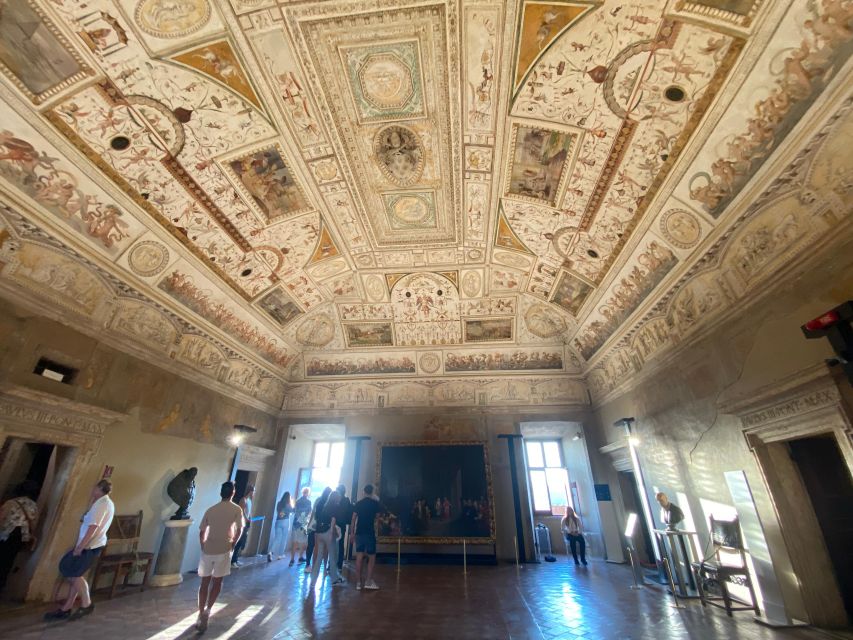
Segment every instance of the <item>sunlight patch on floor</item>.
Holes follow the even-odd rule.
[[[238,615],[237,616],[233,625],[221,635],[215,636],[216,640],[227,640],[235,635],[263,610],[263,605],[251,605]]]
[[[193,612],[178,622],[150,637],[146,640],[174,640],[186,632],[187,628],[194,624],[198,616],[198,611]],[[216,603],[211,610],[213,616],[217,612],[223,609],[227,605],[220,603]]]

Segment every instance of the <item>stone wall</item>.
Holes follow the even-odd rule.
[[[738,317],[656,365],[617,395],[611,394],[593,410],[597,428],[591,434],[597,441],[591,450],[625,440],[624,431],[612,424],[623,417],[635,417],[634,433],[640,441],[638,449],[650,495],[656,487],[668,493],[675,502],[686,499],[703,545],[707,542],[708,514],[732,505],[723,472],[744,469],[754,496],[787,610],[792,617],[808,620],[801,592],[800,580],[793,569],[777,514],[756,459],[747,445],[740,418],[720,411],[728,399],[740,397],[820,363],[834,355],[826,340],[806,340],[798,327],[853,296],[853,252],[849,240],[834,251],[768,288],[752,305],[743,307]],[[597,483],[609,481],[612,489],[619,491],[611,456],[599,453],[592,460]]]
[[[2,388],[37,394],[42,405],[56,403],[60,414],[65,406],[96,408],[114,413],[117,417],[94,439],[91,451],[87,451],[85,463],[77,468],[82,476],[69,483],[70,493],[63,498],[60,518],[50,533],[42,532],[41,545],[46,557],[38,558],[39,571],[28,598],[49,597],[58,556],[75,543],[80,515],[85,511],[91,485],[100,478],[106,464],[113,467],[114,499],[118,514],[145,513],[139,550],[156,551],[163,531],[163,523],[176,509],[166,493],[167,483],[184,468],[198,466],[196,499],[189,512],[197,523],[206,508],[218,500],[219,484],[227,479],[234,450],[226,441],[235,423],[250,424],[259,430],[250,436],[247,443],[272,449],[277,446],[276,417],[250,407],[114,349],[58,323],[30,314],[5,302],[0,313],[0,372]],[[41,356],[80,370],[71,385],[49,380],[31,372]],[[53,441],[44,426],[34,422],[30,431],[25,420],[16,420],[14,429],[11,425],[12,415],[0,417],[0,441],[16,433]],[[182,570],[187,571],[198,565],[197,525],[192,527]],[[278,478],[269,477],[269,487],[259,487],[259,504],[271,503]]]

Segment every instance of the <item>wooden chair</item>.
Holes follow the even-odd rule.
[[[748,568],[738,520],[728,521],[717,521],[711,516],[710,521],[713,550],[712,556],[701,562],[691,563],[695,574],[699,595],[703,606],[709,605],[724,609],[730,617],[733,611],[753,610],[756,615],[760,615],[760,611]],[[730,595],[728,587],[731,584],[742,586],[748,590],[752,602],[750,603]],[[709,593],[708,588],[712,584],[721,591],[719,596]],[[738,564],[730,563],[739,560]]]
[[[92,582],[92,589],[96,589],[98,579],[102,574],[113,572],[113,579],[110,588],[109,598],[113,598],[117,590],[122,574],[124,574],[123,586],[128,586],[129,577],[144,565],[144,576],[142,582],[138,585],[140,591],[145,590],[152,568],[154,554],[150,552],[141,552],[137,550],[142,525],[143,513],[141,509],[136,515],[115,515],[107,535],[108,541],[95,566]]]

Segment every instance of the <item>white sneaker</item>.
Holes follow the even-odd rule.
[[[368,580],[365,584],[363,588],[366,590],[378,590],[379,588],[377,584],[372,580]]]
[[[340,578],[332,582],[332,587],[338,586],[342,586],[346,583],[345,582],[343,578]]]
[[[199,633],[203,633],[207,629],[208,625],[208,621],[210,613],[209,611],[204,611],[206,612],[200,613],[196,624],[196,628]]]
[[[355,587],[358,591],[362,590],[362,586],[360,582],[357,582],[356,586]]]

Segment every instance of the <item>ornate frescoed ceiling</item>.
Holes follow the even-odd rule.
[[[745,194],[778,149],[797,138],[797,124],[849,79],[853,10],[849,0],[639,0],[623,1],[387,0],[278,2],[271,0],[0,0],[0,199],[0,278],[55,302],[64,295],[70,312],[184,362],[273,406],[288,383],[302,384],[302,404],[329,391],[328,381],[410,380],[436,377],[435,384],[397,394],[346,387],[354,403],[454,401],[434,395],[441,381],[466,403],[537,401],[542,378],[578,379],[597,370],[635,332],[639,319],[671,290],[743,216]],[[475,389],[518,378],[519,389],[478,395]],[[67,275],[71,264],[84,264],[78,281]],[[848,205],[835,203],[835,218],[843,219]],[[582,388],[563,394],[584,402]]]

